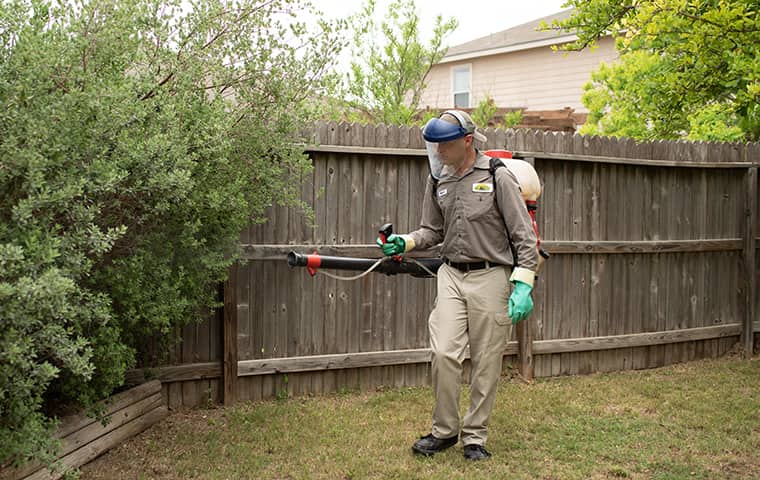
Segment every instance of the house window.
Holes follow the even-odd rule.
[[[452,68],[452,90],[454,106],[464,108],[470,108],[471,88],[471,65],[464,65],[462,66],[457,66]]]

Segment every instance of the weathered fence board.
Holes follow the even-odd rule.
[[[235,263],[229,270],[229,277],[224,286],[224,304],[223,339],[223,354],[222,358],[223,372],[223,392],[222,396],[224,405],[231,405],[236,401],[237,391],[238,363],[237,365],[238,353],[238,319],[239,311],[238,290],[237,283],[239,282],[238,267]]]
[[[751,356],[753,349],[754,338],[753,331],[753,323],[756,315],[755,302],[757,283],[755,274],[756,256],[755,238],[757,230],[757,218],[758,168],[749,168],[746,175],[746,190],[744,220],[743,224],[744,230],[744,240],[743,251],[744,261],[742,267],[744,290],[741,303],[743,315],[745,319],[741,334],[743,348],[747,355]]]

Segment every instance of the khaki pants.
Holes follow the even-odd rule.
[[[497,385],[501,372],[503,354],[506,342],[511,332],[511,321],[506,314],[510,289],[508,267],[500,266],[465,273],[443,263],[438,272],[437,285],[438,293],[436,304],[429,318],[429,328],[432,353],[432,381],[435,397],[432,432],[436,438],[447,438],[460,434],[459,401],[462,369],[466,346],[470,344],[470,355],[472,367],[471,394],[471,403],[462,423],[461,440],[464,445],[473,444],[485,445],[487,437],[487,426],[494,403]]]

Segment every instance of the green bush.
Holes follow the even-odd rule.
[[[0,285],[0,465],[20,464],[31,458],[49,459],[55,445],[48,434],[62,406],[88,407],[117,388],[146,338],[167,337],[179,327],[198,318],[203,308],[214,304],[214,284],[223,279],[236,253],[239,234],[251,218],[260,219],[265,208],[275,202],[295,203],[301,177],[312,165],[295,144],[314,110],[306,100],[323,87],[324,73],[341,45],[329,24],[321,24],[319,36],[286,12],[305,8],[294,0],[233,4],[220,0],[198,0],[189,12],[185,2],[146,0],[94,0],[62,3],[48,0],[12,0],[0,3]]]
[[[513,128],[520,124],[522,120],[522,110],[517,110],[511,111],[505,114],[504,119],[504,128]]]
[[[473,110],[471,116],[476,125],[486,128],[489,126],[489,123],[495,115],[498,110],[494,100],[489,94],[484,99],[479,102],[477,106]]]

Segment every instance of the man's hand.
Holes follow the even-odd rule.
[[[386,243],[382,243],[381,239],[377,237],[376,242],[378,246],[380,246],[385,256],[390,256],[399,255],[405,253],[406,249],[406,243],[404,239],[399,235],[392,234],[386,239]]]
[[[532,286],[520,281],[515,281],[513,291],[509,299],[508,311],[508,315],[512,320],[512,324],[515,325],[529,316],[534,306],[531,296]]]

